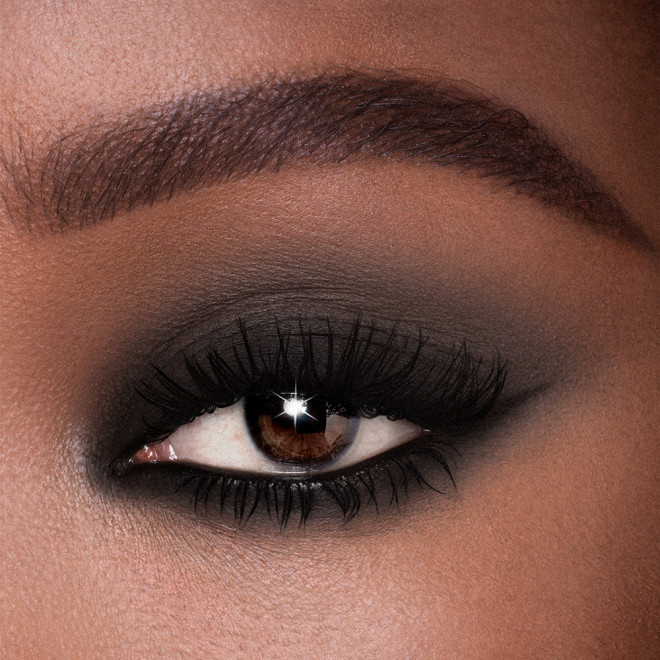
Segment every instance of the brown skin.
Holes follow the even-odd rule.
[[[1,382],[0,551],[2,557],[0,647],[11,657],[564,657],[650,657],[659,647],[658,524],[660,517],[658,426],[658,255],[572,223],[526,198],[494,192],[483,183],[449,172],[380,162],[330,168],[307,166],[210,189],[117,218],[90,232],[45,235],[18,233],[0,205]],[[301,254],[300,246],[322,245],[326,259],[300,259],[300,281],[340,260],[337,290],[358,289],[367,309],[386,296],[379,275],[384,267],[433,284],[405,312],[411,317],[437,295],[470,296],[471,306],[506,309],[515,334],[517,313],[556,349],[569,374],[456,473],[457,496],[422,495],[396,514],[335,529],[311,528],[306,534],[234,528],[228,522],[205,521],[153,501],[109,496],[89,480],[85,453],[107,365],[122,360],[149,320],[167,324],[169,298],[190,297],[228,280],[239,290],[248,286],[252,266],[273,252],[273,235],[283,256]],[[0,82],[0,149],[7,153],[17,126],[32,141],[53,130],[193,90],[276,72],[314,71],[337,65],[430,71],[474,84],[543,125],[565,151],[590,166],[660,250],[657,193],[657,51],[653,51],[654,12],[643,3],[535,3],[415,2],[236,3],[240,6],[158,1],[138,3],[3,3]],[[242,219],[240,232],[232,222],[217,223],[218,214]],[[286,279],[291,273],[275,263],[272,277]]]

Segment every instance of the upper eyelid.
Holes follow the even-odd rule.
[[[549,341],[546,335],[536,332],[534,323],[517,311],[519,333],[515,342],[510,341],[511,309],[485,307],[491,326],[483,327],[483,316],[461,316],[447,320],[429,311],[424,321],[404,316],[398,321],[391,318],[392,309],[385,308],[386,315],[370,309],[368,316],[356,315],[353,308],[338,304],[309,306],[304,309],[284,304],[278,299],[278,306],[266,307],[266,313],[253,313],[246,309],[239,309],[255,346],[272,352],[276,345],[276,327],[298,329],[301,323],[327,333],[328,317],[337,337],[345,337],[360,316],[365,327],[375,323],[381,335],[386,334],[396,325],[401,335],[408,337],[410,350],[420,335],[428,337],[420,361],[442,364],[466,341],[473,359],[483,358],[484,367],[494,364],[498,346],[503,346],[499,364],[507,366],[506,388],[499,400],[498,409],[508,408],[510,400],[525,401],[526,393],[551,388],[577,375],[576,371],[583,363],[568,346],[556,341]],[[202,360],[212,346],[225,356],[232,351],[232,346],[241,341],[237,316],[221,316],[220,309],[213,307],[213,314],[201,315],[188,308],[173,332],[159,325],[147,326],[131,339],[131,344],[99,374],[96,387],[101,397],[91,421],[93,441],[83,448],[90,457],[89,465],[101,481],[116,459],[148,437],[152,438],[148,424],[156,420],[157,408],[145,402],[140,393],[144,384],[153,385],[156,366],[182,384],[190,383],[184,364],[184,356],[196,356]],[[409,403],[405,410],[409,419],[427,428],[434,426],[421,406],[414,411]],[[170,310],[169,318],[181,313],[179,307]],[[460,298],[451,305],[462,305]],[[490,304],[489,299],[484,299],[483,306]]]
[[[172,430],[188,416],[232,404],[247,393],[261,393],[293,386],[293,377],[298,378],[307,389],[336,399],[337,403],[360,404],[363,411],[373,414],[389,414],[425,424],[414,415],[425,413],[434,404],[444,416],[441,422],[449,427],[454,423],[466,423],[471,409],[475,416],[483,415],[498,397],[504,385],[507,367],[496,352],[490,360],[472,355],[464,344],[448,353],[429,347],[419,329],[417,335],[398,334],[396,325],[383,328],[371,323],[365,323],[358,317],[346,334],[327,340],[331,346],[319,349],[325,359],[337,362],[329,365],[315,365],[314,342],[324,341],[320,330],[305,332],[301,325],[292,336],[284,336],[278,329],[277,350],[284,351],[297,341],[296,351],[302,349],[302,371],[295,371],[285,354],[281,359],[259,356],[263,364],[253,354],[246,328],[241,326],[242,343],[239,347],[248,353],[238,360],[240,367],[229,367],[216,352],[206,353],[204,358],[182,357],[184,372],[193,381],[187,386],[158,368],[155,381],[142,384],[138,391],[141,397],[156,409],[181,411],[179,418],[173,415]],[[355,389],[355,381],[360,380],[369,387],[360,402],[348,399],[349,395],[360,396],[360,390]],[[240,357],[235,344],[228,356]],[[457,384],[458,373],[469,379]],[[435,360],[423,352],[427,347]],[[374,336],[380,336],[379,342],[374,343]],[[334,337],[330,327],[328,338]],[[254,350],[263,348],[257,343]]]

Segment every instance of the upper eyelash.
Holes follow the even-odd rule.
[[[322,495],[336,503],[347,523],[361,510],[363,497],[378,510],[382,491],[389,492],[389,504],[399,504],[400,494],[407,494],[409,485],[417,484],[444,493],[427,479],[423,466],[417,461],[435,463],[454,485],[446,451],[455,449],[447,440],[447,434],[464,431],[489,412],[502,392],[508,369],[496,351],[490,363],[471,354],[465,341],[452,351],[442,351],[431,345],[420,329],[415,333],[400,332],[397,322],[383,327],[372,321],[366,324],[358,316],[345,331],[338,332],[327,318],[322,329],[299,321],[293,329],[274,323],[275,349],[264,349],[264,343],[254,344],[246,324],[237,318],[239,337],[224,358],[215,348],[204,352],[201,358],[183,354],[183,378],[176,379],[154,364],[154,378],[138,387],[138,393],[158,416],[145,420],[140,444],[165,438],[181,426],[201,415],[233,404],[246,395],[292,390],[296,383],[299,390],[326,398],[335,410],[366,416],[386,415],[392,419],[403,418],[433,430],[429,435],[358,465],[327,475],[304,477],[297,480],[261,475],[237,475],[215,470],[173,465],[166,468],[183,470],[175,491],[189,490],[192,508],[206,510],[211,499],[222,509],[231,508],[240,526],[250,518],[259,504],[264,505],[270,517],[275,516],[282,531],[297,508],[301,525],[305,525],[316,498]]]
[[[275,324],[276,348],[270,351],[254,347],[246,324],[237,318],[240,340],[232,345],[230,358],[222,357],[215,349],[207,350],[202,361],[194,356],[183,356],[187,384],[182,384],[155,365],[155,379],[138,388],[139,395],[159,411],[159,421],[145,420],[150,439],[163,438],[201,414],[234,404],[245,395],[292,390],[296,382],[299,390],[322,396],[356,414],[367,416],[386,415],[392,419],[408,419],[425,426],[431,425],[449,432],[484,418],[502,392],[508,368],[497,352],[488,366],[482,357],[474,358],[464,342],[440,361],[423,356],[423,350],[429,343],[420,328],[414,336],[400,332],[397,322],[384,329],[374,321],[366,324],[357,316],[342,342],[338,342],[337,333],[328,319],[323,331],[299,321],[295,330]]]

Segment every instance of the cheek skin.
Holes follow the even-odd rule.
[[[609,418],[598,398],[584,403],[582,420],[567,414],[520,453],[491,456],[467,484],[459,483],[460,500],[434,503],[378,533],[364,535],[350,531],[332,538],[251,537],[192,521],[189,526],[161,509],[127,512],[55,480],[56,455],[36,459],[34,467],[50,481],[51,489],[36,496],[29,483],[14,490],[23,544],[3,549],[12,569],[3,579],[18,597],[10,621],[17,640],[31,638],[43,650],[54,643],[74,657],[91,653],[108,654],[108,635],[118,636],[127,654],[150,657],[157,648],[183,652],[189,639],[203,640],[195,652],[231,647],[284,658],[291,647],[340,656],[353,647],[368,655],[378,653],[386,629],[391,657],[427,657],[433,653],[487,655],[495,647],[504,654],[543,655],[549,649],[574,657],[593,655],[603,644],[634,648],[635,636],[649,637],[640,613],[653,602],[654,583],[639,584],[641,576],[652,574],[655,533],[645,523],[646,512],[658,501],[651,487],[658,460],[641,452],[629,452],[635,437],[625,420]],[[45,507],[68,512],[50,529],[58,550],[43,542],[43,529],[29,533]],[[22,629],[36,606],[47,624],[38,629]],[[650,488],[628,488],[629,473]],[[43,588],[38,593],[29,586],[36,574]],[[603,581],[604,566],[617,568]],[[103,594],[103,598],[90,600],[87,594]]]

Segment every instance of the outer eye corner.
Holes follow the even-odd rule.
[[[243,519],[247,500],[249,518],[257,505],[285,520],[292,500],[297,501],[302,520],[307,518],[313,500],[315,510],[341,508],[345,519],[351,519],[360,508],[360,498],[376,503],[381,494],[391,503],[397,501],[397,487],[406,492],[414,483],[434,489],[435,471],[450,472],[443,451],[454,426],[468,430],[472,417],[489,407],[482,403],[500,395],[501,372],[489,370],[487,362],[470,354],[464,345],[458,351],[409,340],[395,329],[380,330],[374,325],[364,326],[358,318],[343,339],[329,326],[325,334],[300,326],[289,334],[277,326],[277,342],[274,346],[266,325],[258,344],[244,331],[238,344],[221,353],[207,349],[206,358],[185,358],[184,363],[174,362],[171,370],[181,374],[175,378],[159,368],[147,388],[144,441],[122,465],[156,488],[158,483],[179,494],[190,488],[194,500],[200,492],[206,504],[211,492],[223,511],[223,502],[232,501],[236,519]],[[150,467],[161,464],[179,467],[159,471]],[[313,484],[324,500],[310,496]],[[436,364],[430,379],[427,364]],[[207,402],[215,402],[211,412]]]

